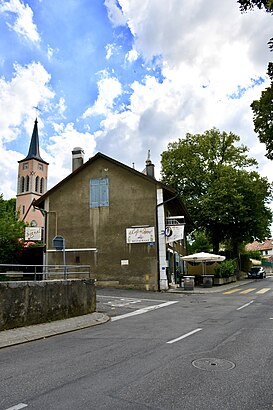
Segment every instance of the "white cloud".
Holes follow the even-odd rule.
[[[40,36],[38,32],[37,27],[33,21],[33,12],[31,8],[30,8],[28,4],[24,5],[20,0],[11,0],[9,1],[3,1],[0,5],[0,13],[12,13],[16,15],[16,18],[13,24],[7,23],[10,28],[23,37],[28,40],[34,43],[40,43]]]
[[[54,54],[54,51],[48,44],[47,53],[48,60],[51,60]]]
[[[36,106],[48,103],[55,95],[49,87],[50,76],[43,66],[39,63],[32,63],[24,67],[17,64],[14,67],[14,73],[13,78],[9,81],[5,81],[5,78],[0,78],[0,110],[1,114],[0,131],[0,142],[7,142],[17,138],[19,131],[19,127],[24,119],[29,117],[33,112],[33,107]]]
[[[122,86],[120,82],[115,77],[108,77],[99,80],[98,85],[98,97],[93,106],[89,107],[83,114],[83,119],[93,115],[105,115],[113,108],[114,102],[117,97],[121,95],[122,91]]]
[[[0,152],[1,160],[0,164],[1,182],[0,194],[3,193],[4,199],[15,198],[16,192],[17,174],[18,170],[16,166],[18,160],[22,159],[21,155],[17,152],[9,150],[5,150],[1,145],[0,147]],[[13,182],[11,185],[11,180]]]
[[[261,92],[268,84],[268,79],[262,84],[253,84],[261,77],[266,78],[267,61],[271,58],[266,42],[272,35],[272,16],[257,10],[251,13],[241,14],[237,3],[232,0],[210,0],[210,6],[203,0],[170,0],[166,3],[155,0],[118,0],[123,16],[119,25],[124,25],[125,19],[134,39],[132,50],[126,55],[129,61],[141,55],[152,66],[155,57],[160,57],[163,77],[161,83],[151,76],[142,82],[136,81],[132,84],[132,93],[129,105],[124,113],[109,112],[102,124],[102,133],[98,143],[99,149],[128,163],[139,163],[140,170],[145,160],[147,149],[151,149],[152,157],[159,169],[160,153],[167,148],[167,143],[182,137],[188,132],[199,133],[216,126],[222,131],[231,131],[241,136],[242,142],[251,148],[250,153],[261,161],[264,154],[264,147],[259,151],[260,144],[253,130],[251,102],[260,96]],[[236,93],[238,98],[229,98]],[[112,6],[117,2],[109,2]],[[115,25],[119,24],[116,18]]]
[[[136,61],[138,58],[138,53],[135,49],[131,49],[126,55],[126,60],[130,63]]]
[[[121,9],[119,3],[121,3],[117,0],[105,0],[104,3],[107,9],[108,16],[110,20],[113,24],[114,26],[125,25],[126,23],[126,19]]]
[[[113,44],[108,44],[105,46],[106,52],[106,60],[109,60],[113,54],[113,49],[114,51],[115,45]]]
[[[73,123],[66,124],[53,124],[53,125],[57,134],[49,138],[49,144],[46,151],[41,150],[41,157],[50,163],[49,172],[50,188],[62,179],[72,172],[72,151],[74,147],[82,147],[85,153],[85,160],[94,155],[96,144],[94,135],[88,132],[84,133],[77,131]]]
[[[15,197],[16,193],[17,169],[16,165],[17,161],[23,158],[23,154],[10,149],[6,149],[6,145],[17,138],[19,139],[29,135],[33,127],[34,106],[46,104],[55,96],[49,87],[50,76],[40,63],[33,63],[23,67],[18,64],[14,66],[14,74],[11,80],[6,82],[4,78],[0,78],[0,110],[1,114],[0,131],[0,155],[2,159],[0,162],[0,174],[3,176],[1,184],[1,190],[4,194],[5,198]],[[39,121],[39,129],[43,127],[42,121]]]

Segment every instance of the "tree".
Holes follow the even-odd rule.
[[[193,231],[191,235],[191,239],[188,245],[188,252],[189,254],[193,254],[199,252],[210,252],[212,247],[212,245],[209,241],[204,232],[200,231]]]
[[[252,102],[251,106],[253,113],[254,130],[258,135],[260,142],[265,143],[267,152],[266,156],[270,159],[273,159],[273,63],[269,63],[268,68],[268,74],[271,80],[271,86],[262,91],[260,99]]]
[[[267,152],[266,156],[270,159],[273,159],[273,64],[271,61],[268,66],[268,70],[267,73],[271,81],[271,85],[262,92],[260,99],[252,102],[251,107],[253,111],[254,130],[258,135],[260,141],[266,145]],[[237,0],[240,5],[240,11],[245,12],[251,10],[256,6],[260,9],[263,9],[267,12],[273,14],[273,0]],[[271,38],[268,43],[270,50],[273,51],[273,38]]]
[[[0,263],[4,264],[11,263],[15,263],[17,259],[18,252],[22,249],[22,245],[18,240],[23,237],[25,224],[18,219],[18,215],[16,211],[16,199],[4,200],[2,195],[0,195]]]
[[[163,182],[176,188],[180,193],[195,223],[195,229],[204,231],[213,244],[213,251],[218,254],[220,242],[231,240],[236,254],[239,243],[257,238],[261,240],[269,234],[269,225],[272,219],[272,214],[267,205],[272,196],[270,185],[266,178],[261,178],[256,171],[247,171],[246,169],[257,165],[256,160],[247,156],[248,148],[243,145],[238,145],[240,138],[232,133],[221,132],[214,128],[202,134],[186,134],[185,138],[169,144],[168,150],[162,153],[162,169],[161,174]]]
[[[250,10],[252,10],[255,6],[259,8],[260,9],[264,9],[268,12],[273,13],[273,0],[238,0],[238,2],[240,5],[240,10],[243,12]]]
[[[240,9],[242,12],[246,12],[250,10],[252,10],[256,7],[260,8],[258,9],[263,9],[267,12],[273,14],[273,0],[240,0],[236,1],[240,4]],[[273,38],[271,38],[268,43],[270,49],[273,50]]]

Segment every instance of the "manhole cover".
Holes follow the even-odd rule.
[[[193,360],[192,365],[195,367],[202,370],[225,371],[230,370],[234,368],[235,364],[232,362],[224,359],[210,358],[203,358],[201,359]]]

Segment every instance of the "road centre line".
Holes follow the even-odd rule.
[[[152,302],[167,302],[166,300],[162,300],[146,299],[134,298],[130,298],[114,296],[98,295],[96,296],[99,298],[107,298],[111,299],[128,300],[133,300],[131,301],[138,300]]]
[[[240,310],[248,306],[254,302],[254,300],[253,300],[248,303],[236,309],[236,310]]]
[[[171,344],[181,340],[198,332],[202,330],[202,328],[198,328],[190,332],[175,339],[171,340],[165,343],[170,344]]]
[[[133,316],[139,315],[142,314],[161,308],[166,307],[173,304],[178,303],[178,301],[171,301],[163,303],[162,303],[158,305],[151,306],[140,309],[137,310],[132,312],[117,316],[112,317],[111,320],[111,321],[115,321]]]
[[[19,410],[24,408],[29,406],[28,405],[23,403],[20,403],[16,405],[5,410]]]

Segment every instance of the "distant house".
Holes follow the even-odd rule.
[[[180,200],[175,190],[157,181],[154,176],[154,166],[148,157],[144,173],[140,172],[101,153],[97,153],[84,164],[82,148],[75,148],[72,152],[72,173],[50,190],[36,200],[35,207],[41,208],[46,216],[45,233],[45,241],[47,245],[46,256],[46,264],[62,264],[62,252],[54,251],[52,243],[54,237],[61,236],[65,239],[66,257],[66,265],[87,264],[91,266],[92,276],[97,279],[97,283],[106,286],[127,287],[150,290],[167,290],[170,283],[179,282],[178,272],[184,269],[180,258],[186,253],[184,229],[191,220],[184,205]]]
[[[253,243],[249,244],[246,245],[245,249],[248,251],[259,251],[262,257],[263,256],[272,256],[273,254],[273,239],[268,239],[263,242],[254,241]]]

